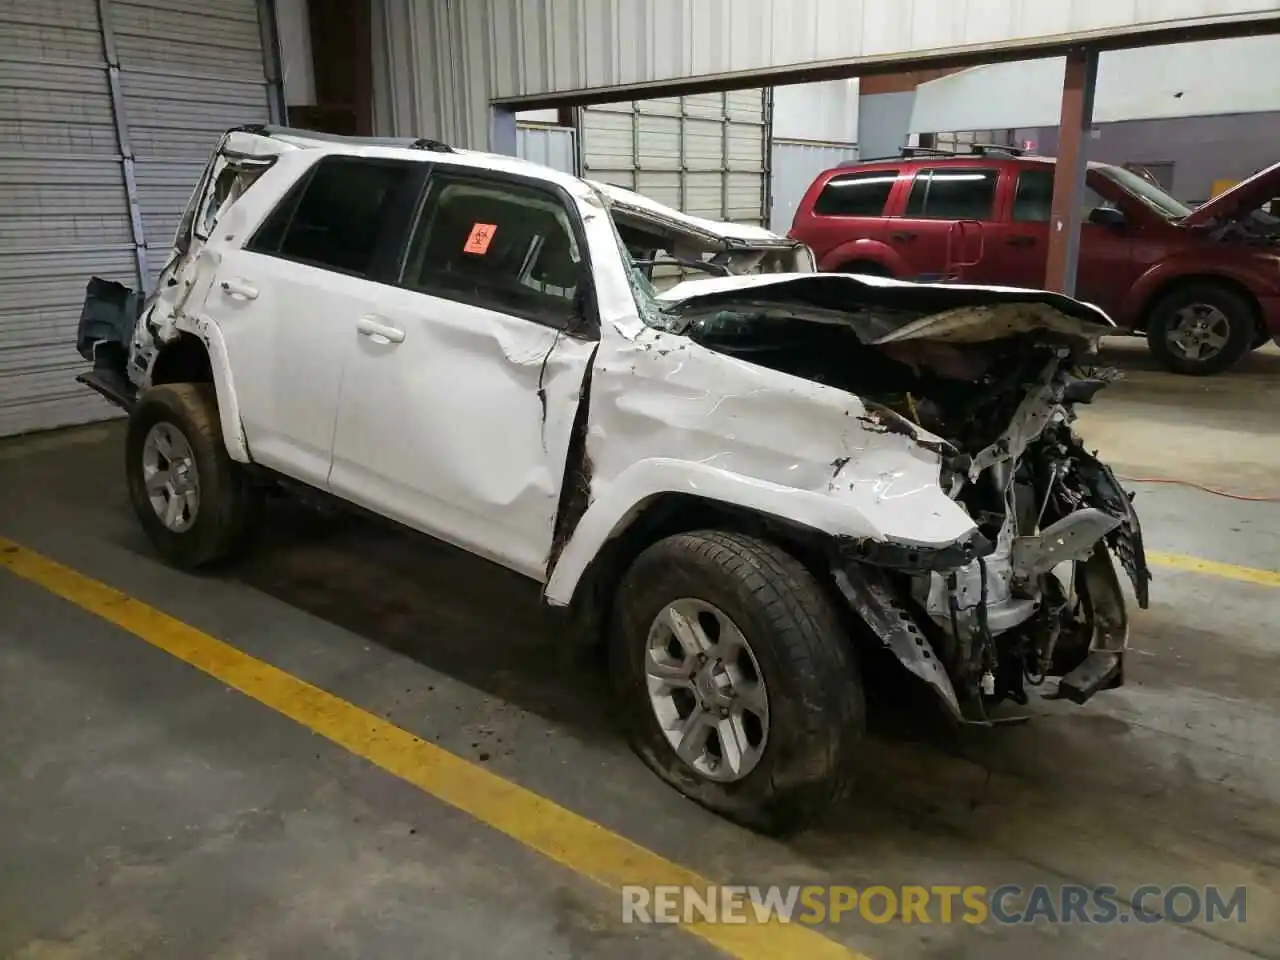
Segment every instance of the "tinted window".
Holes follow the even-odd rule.
[[[555,194],[530,185],[450,176],[435,176],[414,233],[402,275],[402,284],[413,289],[502,312],[512,313],[557,327],[570,326],[576,318],[575,299],[578,283],[585,281],[582,258],[565,203]]]
[[[822,190],[814,205],[815,214],[825,216],[881,216],[890,192],[899,172],[895,170],[844,174],[833,177]]]
[[[1021,222],[1047,222],[1051,215],[1054,173],[1052,168],[1045,170],[1027,170],[1020,172],[1018,176],[1013,211],[1013,220]]]
[[[957,220],[991,220],[998,175],[995,169],[947,167],[923,170],[916,176],[908,200],[906,216],[928,219]]]
[[[1052,167],[1044,170],[1023,170],[1018,176],[1013,212],[1013,220],[1021,222],[1048,222],[1051,218],[1054,173]],[[1103,206],[1110,207],[1115,206],[1086,184],[1081,197],[1081,221],[1086,222],[1092,209]]]
[[[363,275],[370,271],[381,229],[395,205],[396,194],[413,173],[408,165],[351,158],[325,158],[281,201],[247,247],[254,251],[273,254],[340,271]]]

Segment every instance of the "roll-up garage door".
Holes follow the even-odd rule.
[[[601,105],[583,108],[580,119],[584,176],[630,188],[691,214],[718,220],[760,224],[767,221],[769,115],[767,90],[750,90]]]
[[[257,0],[203,0],[186,8],[163,0],[0,0],[0,195],[0,436],[107,418],[118,411],[73,380],[87,366],[75,352],[74,337],[85,284],[91,274],[135,286],[150,285],[166,257],[176,224],[218,134],[226,127],[269,120],[269,99]]]

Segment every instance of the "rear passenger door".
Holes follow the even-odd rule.
[[[907,266],[902,278],[929,281],[948,279],[970,280],[972,271],[984,256],[984,232],[994,220],[999,171],[994,167],[946,165],[919,169],[913,177],[903,214],[887,222],[887,241]]]
[[[359,317],[369,312],[380,296],[388,254],[397,248],[426,167],[421,163],[334,156],[321,158],[289,188],[242,248],[224,248],[204,310],[216,320],[226,347],[244,432],[253,460],[317,487],[327,483],[344,358]]]
[[[544,181],[441,164],[433,171],[394,280],[365,315],[351,319],[344,343],[345,364],[330,484],[335,493],[408,525],[540,580],[545,574],[579,396],[599,337],[592,282],[579,209],[570,195]]]

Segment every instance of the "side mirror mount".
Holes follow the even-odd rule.
[[[1115,207],[1098,206],[1091,210],[1088,217],[1088,222],[1113,229],[1121,229],[1126,225],[1126,219],[1124,213]]]

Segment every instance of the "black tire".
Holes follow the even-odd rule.
[[[672,536],[645,549],[624,576],[614,606],[610,637],[610,674],[633,748],[658,776],[696,802],[751,829],[772,834],[788,833],[819,822],[849,792],[856,749],[865,726],[864,695],[852,647],[831,600],[808,570],[792,556],[769,543],[731,532],[701,531]],[[649,701],[644,663],[650,626],[668,603],[690,597],[716,606],[746,635],[757,661],[768,695],[769,731],[759,763],[737,782],[718,782],[699,773],[677,755],[661,729]]]
[[[851,274],[859,274],[879,277],[892,278],[893,274],[889,269],[878,263],[870,261],[855,261],[841,265],[835,272]]]
[[[1268,329],[1259,324],[1259,328],[1250,349],[1252,351],[1259,349],[1272,342],[1273,336]]]
[[[191,569],[231,557],[244,545],[255,522],[261,493],[253,487],[242,468],[229,457],[222,440],[215,389],[208,383],[179,383],[156,386],[146,391],[131,414],[126,441],[126,473],[130,497],[144,530],[162,558],[176,567]],[[157,514],[146,491],[143,473],[143,446],[150,429],[159,422],[167,422],[184,436],[193,453],[199,484],[199,502],[191,527],[179,533],[168,528]]]
[[[1165,368],[1175,373],[1198,376],[1211,375],[1227,370],[1253,349],[1258,333],[1258,323],[1253,303],[1244,295],[1222,285],[1213,283],[1196,283],[1177,289],[1160,300],[1152,309],[1146,323],[1148,344],[1152,353]],[[1228,340],[1219,352],[1203,360],[1193,360],[1181,355],[1170,345],[1171,325],[1178,310],[1197,304],[1203,304],[1219,310],[1226,318],[1228,326]]]

